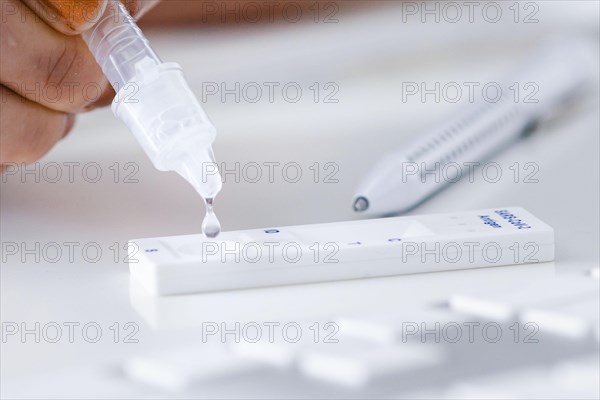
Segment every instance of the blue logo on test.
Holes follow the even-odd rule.
[[[278,233],[281,232],[277,229],[268,229],[264,231],[264,232],[268,234]]]

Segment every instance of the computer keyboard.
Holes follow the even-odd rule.
[[[514,398],[598,399],[599,395],[599,308],[600,296],[598,267],[588,271],[531,275],[532,280],[504,281],[490,279],[489,284],[463,288],[440,303],[425,305],[400,304],[392,311],[345,316],[338,315],[293,322],[305,330],[299,338],[291,324],[286,337],[280,334],[283,321],[279,321],[278,334],[257,336],[250,325],[243,335],[210,336],[210,340],[203,340],[199,330],[196,338],[178,343],[168,342],[122,357],[121,361],[101,366],[91,362],[89,368],[49,373],[36,381],[36,385],[21,385],[15,382],[3,388],[4,396],[34,397],[48,393],[61,393],[61,398],[80,398],[88,396],[110,398],[371,398],[499,399]],[[307,326],[320,326],[318,336]]]
[[[339,330],[331,341],[306,336],[297,342],[262,337],[258,340],[223,343],[198,343],[131,358],[123,362],[123,378],[132,385],[139,385],[182,396],[202,396],[217,393],[233,397],[308,397],[316,395],[323,397],[397,398],[599,398],[599,291],[598,268],[584,273],[556,276],[505,287],[499,286],[453,295],[446,303],[418,310],[405,306],[394,313],[346,317],[340,316],[329,319]]]

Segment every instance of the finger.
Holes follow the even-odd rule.
[[[74,115],[51,110],[24,98],[5,87],[0,85],[0,102],[2,109],[0,116],[0,164],[19,163],[30,163],[40,158],[52,148],[54,144],[66,135],[72,127],[74,122]]]
[[[30,10],[55,30],[70,35],[76,35],[90,28],[98,21],[104,12],[108,0],[23,0]]]
[[[98,97],[96,101],[86,106],[83,111],[87,112],[99,108],[107,106],[111,104],[116,94],[111,84],[107,81],[103,89],[102,94]]]
[[[27,6],[17,0],[2,0],[2,2],[13,5],[16,12],[3,13],[0,28],[0,83],[26,98],[52,109],[69,113],[78,112],[99,99],[107,85],[107,80],[80,36],[66,36],[54,30],[27,11]]]
[[[34,13],[46,23],[54,29],[68,35],[77,35],[90,28],[102,17],[109,1],[115,0],[23,0],[33,14]],[[131,14],[137,18],[154,6],[159,0],[124,0],[123,2]]]

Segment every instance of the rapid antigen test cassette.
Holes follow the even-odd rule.
[[[129,265],[131,276],[154,295],[165,295],[364,278],[552,261],[554,257],[554,230],[521,207],[509,207],[466,212],[388,218],[224,232],[216,239],[207,238],[202,234],[133,240],[129,244]]]

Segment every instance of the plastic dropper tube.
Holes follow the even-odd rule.
[[[215,162],[212,146],[217,131],[210,121],[185,80],[181,67],[175,63],[162,63],[124,6],[117,0],[110,0],[103,16],[93,28],[83,33],[83,38],[102,70],[113,86],[117,94],[112,104],[113,113],[125,122],[157,169],[165,171],[175,171],[188,181],[205,200],[211,203],[223,185]]]

